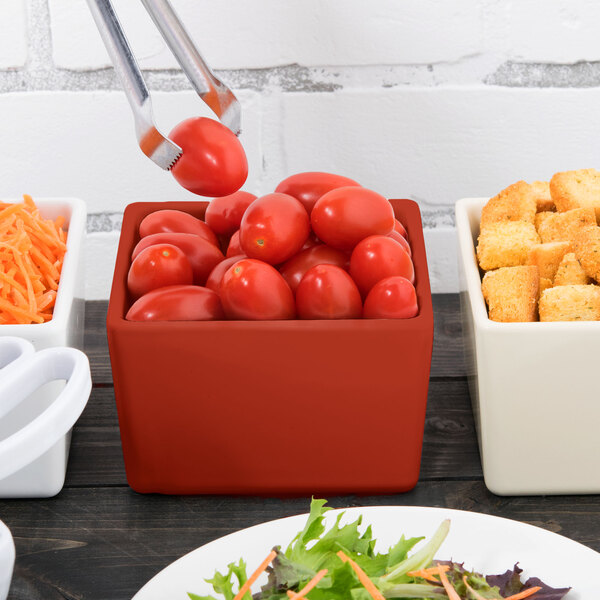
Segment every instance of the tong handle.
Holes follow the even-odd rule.
[[[121,26],[110,0],[88,0],[89,7],[112,63],[119,77],[133,113],[137,140],[142,151],[163,169],[169,169],[181,155],[181,148],[159,132],[155,126],[150,95],[137,62]]]
[[[121,26],[110,0],[88,0],[88,4],[113,65],[121,81],[127,98],[133,111],[136,122],[136,130],[138,127],[138,121],[142,121],[149,108],[150,98],[148,90],[139,67]]]
[[[202,57],[168,0],[141,0],[143,4],[178,62],[187,76],[191,84],[200,96],[207,94],[220,83]]]
[[[202,99],[228,128],[238,135],[240,131],[240,111],[237,99],[228,87],[221,82],[214,74],[203,58],[168,0],[142,0],[143,4],[193,87]]]

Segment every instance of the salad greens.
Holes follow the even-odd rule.
[[[321,570],[328,570],[325,574],[321,573],[306,597],[312,600],[430,599],[506,599],[561,600],[571,588],[553,589],[534,577],[522,583],[518,565],[502,574],[487,576],[465,569],[462,563],[433,560],[448,533],[451,521],[443,521],[431,539],[418,550],[413,552],[413,548],[425,538],[419,537],[407,538],[403,537],[385,553],[376,552],[370,525],[361,534],[362,515],[354,522],[342,525],[341,520],[345,513],[340,513],[332,526],[327,530],[324,523],[324,515],[330,508],[325,506],[326,500],[313,499],[305,526],[284,550],[277,546],[273,560],[266,570],[269,579],[252,597],[250,592],[235,592],[249,583],[245,562],[230,563],[224,573],[216,572],[212,579],[207,579],[218,596],[188,594],[191,600],[284,600],[290,600],[289,589],[297,595]],[[452,595],[439,580],[445,576],[457,595]],[[369,592],[360,571],[365,574],[375,587]]]

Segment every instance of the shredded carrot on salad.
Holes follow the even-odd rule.
[[[247,580],[240,588],[237,594],[235,595],[234,600],[241,600],[250,589],[254,582],[256,581],[263,571],[265,571],[269,565],[273,560],[277,554],[273,549],[267,556],[258,567]]]
[[[66,248],[66,234],[63,228],[64,218],[59,216],[56,220],[43,219],[31,196],[24,195],[23,202],[18,204],[0,203],[0,324],[23,324],[42,323],[51,320]]]

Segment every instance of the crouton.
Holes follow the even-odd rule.
[[[549,182],[545,181],[535,181],[531,184],[531,188],[536,204],[537,212],[555,211],[556,207],[551,196]]]
[[[540,321],[581,321],[600,320],[600,287],[595,285],[565,285],[547,289],[542,293],[539,303],[539,309]]]
[[[544,278],[553,281],[559,265],[565,254],[570,251],[572,246],[571,242],[553,242],[544,244],[536,244],[530,248],[526,264],[531,265],[536,265],[539,270],[540,278]]]
[[[534,223],[535,225],[536,230],[539,234],[539,230],[542,223],[550,216],[554,214],[556,214],[552,211],[541,211],[536,214]]]
[[[593,209],[589,208],[578,208],[565,212],[551,213],[539,223],[538,233],[543,243],[563,241],[574,241],[575,238],[583,228],[596,225],[596,218]]]
[[[539,293],[539,273],[536,266],[517,266],[515,267],[503,267],[485,274],[482,283],[482,291],[489,310],[489,318],[494,321],[505,322],[524,322],[537,320],[537,304]]]
[[[600,227],[589,227],[582,230],[575,239],[574,246],[574,252],[583,269],[588,276],[597,281],[600,281]]]
[[[492,223],[482,230],[478,238],[477,255],[480,266],[483,270],[490,270],[502,267],[523,265],[526,263],[529,251],[532,246],[539,243],[540,239],[533,224],[520,221],[508,221],[501,223]]]
[[[576,257],[575,253],[571,252],[566,254],[565,254],[556,272],[553,283],[554,286],[573,285],[587,285],[592,281],[587,275]]]
[[[600,171],[593,169],[583,169],[579,170],[560,172],[555,174],[550,181],[550,192],[558,211],[563,212],[578,208],[590,207],[595,211],[596,219],[600,221]]]
[[[520,181],[511,185],[489,200],[482,210],[480,225],[481,230],[493,223],[512,221],[525,221],[533,224],[537,210],[536,200],[532,189],[530,185],[523,181]]]
[[[540,276],[539,285],[539,292],[540,294],[546,289],[553,287],[553,281],[547,278],[541,277]]]

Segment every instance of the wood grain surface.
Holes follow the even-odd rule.
[[[87,302],[85,349],[91,361],[94,387],[87,407],[74,430],[66,482],[61,494],[48,500],[0,500],[0,518],[9,526],[16,541],[17,559],[9,600],[128,600],[155,574],[182,555],[203,544],[234,531],[269,520],[306,512],[310,499],[221,496],[166,496],[137,494],[128,488],[122,455],[105,331],[106,302]],[[390,505],[433,506],[477,511],[530,523],[570,537],[600,552],[600,496],[576,496],[499,497],[490,493],[484,485],[463,363],[458,295],[438,295],[434,297],[435,337],[419,485],[408,493],[382,496],[339,496],[328,499],[333,507]]]

